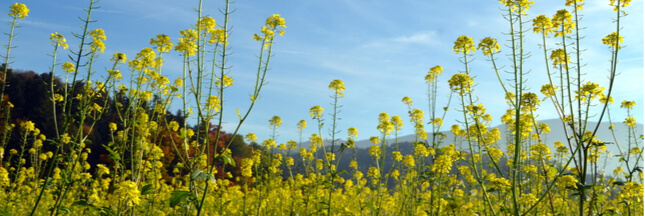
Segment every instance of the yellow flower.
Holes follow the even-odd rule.
[[[551,19],[545,15],[540,15],[533,19],[533,31],[536,33],[541,33],[548,38],[549,34],[549,33],[553,32],[552,26]]]
[[[473,39],[465,35],[461,35],[454,43],[453,52],[454,50],[456,54],[462,53],[466,54],[472,52],[470,51],[475,52],[476,50],[475,48]]]
[[[394,115],[396,116],[392,116],[391,121],[392,124],[397,131],[398,131],[399,129],[400,131],[403,126],[403,122],[399,115]]]
[[[375,178],[380,177],[380,175],[379,170],[375,167],[369,167],[367,174],[368,177],[372,177]]]
[[[280,117],[278,116],[273,116],[270,120],[269,119],[270,127],[274,127],[277,128],[281,126],[282,125],[282,121]]]
[[[482,39],[478,45],[478,49],[479,49],[483,52],[485,56],[489,56],[495,53],[499,52],[499,50],[501,47],[497,42],[497,41],[495,38],[487,37],[483,39]]]
[[[578,181],[574,176],[570,175],[564,175],[559,178],[558,179],[557,184],[562,188],[577,188],[577,186],[576,184]]]
[[[350,161],[349,167],[352,168],[357,169],[357,165],[358,166],[356,161],[355,160],[351,160],[353,161]]]
[[[564,49],[560,48],[561,49],[552,50],[552,52],[550,56],[550,59],[553,60],[553,64],[552,62],[554,68],[558,68],[556,67],[561,64],[564,65],[568,63],[570,63],[570,61],[569,57],[567,53],[565,53]]]
[[[226,30],[219,28],[217,29],[212,29],[208,30],[209,33],[211,37],[210,38],[208,41],[209,44],[217,43],[220,44],[228,45],[227,38]]]
[[[400,174],[399,170],[393,170],[390,174],[392,178],[397,179],[399,179],[397,178],[401,175]]]
[[[618,11],[619,9],[619,7],[624,7],[629,6],[632,0],[619,0],[618,3],[619,4],[616,4],[616,0],[610,0],[610,5],[613,6],[614,6],[614,11]]]
[[[426,83],[430,83],[434,81],[443,71],[443,68],[440,66],[438,65],[431,68],[430,69],[425,77]],[[409,105],[411,105],[410,103]]]
[[[266,25],[272,27],[272,28],[281,27],[286,28],[286,23],[284,18],[282,18],[280,14],[273,14],[272,16],[266,19]]]
[[[325,109],[318,105],[314,106],[315,107],[310,108],[310,116],[314,118],[314,119],[322,117],[322,113],[324,110]]]
[[[245,135],[245,139],[249,142],[257,142],[257,138],[255,134],[253,133],[247,133],[249,134]]]
[[[179,43],[173,48],[177,51],[182,52],[184,56],[191,56],[195,55],[197,48],[197,32],[193,29],[188,29],[184,30],[181,30],[180,33],[183,37],[179,39]]]
[[[636,125],[636,119],[634,117],[628,116],[630,117],[626,117],[624,122],[623,123],[628,126],[631,127],[635,127]]]
[[[170,36],[164,34],[160,34],[156,36],[156,40],[155,38],[150,39],[150,43],[151,45],[156,47],[157,51],[161,52],[162,53],[170,51],[172,48],[174,44],[169,40],[171,40]]]
[[[5,186],[9,186],[10,184],[9,173],[5,168],[1,167],[0,168],[0,188],[4,187]]]
[[[20,125],[23,130],[28,133],[29,132],[34,131],[35,129],[35,124],[33,122],[29,121],[22,121]]]
[[[410,97],[406,96],[402,98],[402,102],[407,105],[409,106],[413,105],[413,102]]]
[[[546,84],[541,87],[541,92],[547,97],[555,96],[555,89],[557,89],[558,88],[550,84]]]
[[[372,145],[369,149],[369,154],[374,157],[378,159],[379,157],[380,159],[381,151],[381,150],[379,146],[377,145]]]
[[[127,180],[122,182],[117,185],[117,188],[114,193],[119,196],[119,198],[126,202],[126,206],[135,206],[139,204],[140,202],[140,195],[141,193],[136,183],[129,180]]]
[[[297,124],[297,129],[299,130],[303,130],[305,127],[306,129],[307,123],[305,120],[300,120]]]
[[[396,161],[401,161],[403,158],[402,154],[400,153],[402,152],[397,151],[393,151],[392,154],[392,158]]]
[[[561,9],[553,16],[552,21],[552,26],[555,32],[555,37],[564,36],[568,33],[571,33],[572,30],[575,26],[575,22],[572,21],[572,15],[565,9]]]
[[[631,109],[636,105],[635,101],[627,101],[625,100],[621,102],[621,106],[620,107],[622,108]]]
[[[213,18],[209,16],[204,16],[206,17],[202,17],[199,21],[198,24],[201,30],[205,30],[212,29],[216,26],[216,20]]]
[[[608,35],[604,38],[602,40],[603,44],[605,44],[615,49],[621,49],[620,43],[623,43],[623,37],[621,34],[620,36],[616,33],[618,32],[612,32],[612,33]]]
[[[379,144],[380,142],[379,137],[377,136],[372,136],[369,138],[370,142],[372,142],[374,144]]]
[[[377,127],[380,131],[386,135],[390,135],[389,134],[394,128],[393,124],[390,121],[389,114],[383,112],[379,114],[379,124]]]
[[[460,73],[453,75],[449,81],[449,85],[452,90],[456,92],[461,96],[465,95],[466,93],[470,93],[474,80],[467,74]]]
[[[11,7],[10,5],[10,12],[9,16],[20,19],[24,19],[27,15],[28,16],[29,11],[30,11],[25,4],[18,3],[14,3]]]
[[[63,48],[63,49],[67,49],[68,47],[68,43],[67,45],[66,40],[63,35],[58,33],[59,32],[55,32],[50,35],[51,44],[55,46],[59,46]]]
[[[343,90],[344,92],[345,88],[343,81],[338,79],[334,79],[329,85],[329,89],[333,89],[335,94],[341,96],[339,97],[343,97],[344,95]]]
[[[117,124],[112,122],[109,123],[109,128],[111,132],[113,132],[117,130]]]
[[[103,40],[106,40],[106,38],[104,30],[99,28],[94,30],[89,33],[93,40],[90,44],[93,51],[98,51],[102,53],[104,52],[105,46]]]
[[[583,1],[585,0],[566,0],[565,6],[570,6],[575,5],[575,9],[578,10],[583,10],[583,5],[584,5]]]
[[[413,156],[411,155],[406,155],[403,159],[403,163],[406,167],[410,168],[415,166],[415,160]]]
[[[348,131],[348,136],[351,138],[356,138],[358,136],[358,132],[357,128],[353,127],[349,127],[347,133]]]
[[[597,83],[587,82],[580,89],[580,91],[576,91],[574,92],[578,95],[574,98],[584,101],[587,99],[585,98],[593,99],[601,95],[603,90],[604,90],[604,87],[599,86]]]
[[[62,144],[66,144],[70,142],[71,141],[71,137],[66,133],[62,134],[60,137],[60,141]]]
[[[252,169],[254,162],[255,161],[251,158],[244,158],[242,161],[241,171],[241,175],[248,178],[248,177],[252,177]]]
[[[220,104],[220,100],[217,96],[211,95],[207,100],[207,109],[212,110],[216,112],[220,110],[221,106]]]
[[[76,69],[75,70],[75,65],[73,63],[69,62],[66,62],[62,64],[61,67],[64,71],[70,73],[75,71]]]
[[[226,75],[224,75],[223,80],[224,80],[223,85],[223,87],[226,87],[233,86],[233,81],[235,80],[231,77]],[[218,86],[222,85],[221,81],[222,79],[218,77],[216,79],[215,85]]]

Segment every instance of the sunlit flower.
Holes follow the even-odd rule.
[[[10,6],[10,11],[9,16],[20,19],[24,19],[28,14],[30,10],[25,4],[18,3],[14,3],[14,4]]]
[[[625,100],[621,102],[621,106],[620,107],[622,108],[631,109],[636,105],[635,101],[627,101]]]
[[[557,89],[558,88],[550,84],[546,84],[541,87],[541,92],[547,97],[555,96],[555,89]]]
[[[618,0],[618,4],[616,4],[616,0],[610,0],[610,5],[613,6],[614,10],[614,11],[618,11],[619,7],[624,7],[629,6],[632,0]]]
[[[35,130],[36,128],[35,129],[35,124],[33,122],[29,121],[24,121],[20,123],[21,128],[26,132],[27,132],[27,133]]]
[[[558,65],[565,65],[571,62],[567,53],[565,53],[564,49],[561,48],[559,49],[552,50],[550,57],[550,59],[554,62],[552,63],[554,68],[557,68]]]
[[[402,98],[402,102],[407,105],[410,106],[414,103],[413,102],[410,97],[406,96]]]
[[[140,200],[140,196],[141,192],[138,188],[136,183],[129,180],[127,180],[122,182],[117,185],[117,188],[114,193],[118,195],[120,199],[124,200],[127,206],[135,206],[139,204]]]
[[[459,74],[454,74],[448,82],[451,89],[455,92],[459,93],[460,97],[468,93],[470,93],[474,80],[468,74],[458,73]]]
[[[358,136],[358,132],[357,128],[353,127],[349,127],[347,132],[349,137],[352,138],[356,138]]]
[[[270,126],[270,127],[275,128],[277,128],[281,126],[282,125],[282,121],[280,117],[278,116],[274,116],[269,120]]]
[[[573,28],[575,27],[575,22],[572,21],[572,15],[565,9],[561,9],[553,16],[552,21],[552,25],[555,32],[555,37],[564,36],[568,33],[571,33]]]
[[[430,83],[434,81],[443,71],[443,69],[441,66],[437,65],[437,66],[432,67],[428,72],[425,77],[426,83]],[[410,103],[409,105],[411,105]]]
[[[329,89],[333,89],[335,94],[340,96],[341,97],[345,96],[344,95],[345,86],[342,80],[336,79],[334,79],[329,85]]]
[[[90,43],[91,47],[93,51],[98,51],[102,53],[104,52],[105,48],[105,46],[103,40],[106,40],[107,38],[105,34],[104,30],[99,28],[94,30],[89,33],[93,40]]]
[[[221,107],[220,102],[221,102],[219,98],[219,97],[212,95],[207,99],[206,107],[207,109],[212,110],[216,112],[220,110]]]
[[[233,86],[233,81],[235,80],[231,77],[226,75],[224,75],[223,81],[224,79],[223,86],[224,87],[226,87]],[[221,81],[222,79],[218,77],[216,79],[215,85],[218,86],[222,85]]]
[[[70,73],[75,71],[76,69],[75,70],[75,65],[73,63],[69,62],[66,62],[62,64],[61,67],[63,70],[64,71]]]
[[[620,36],[616,33],[618,32],[612,32],[612,33],[606,36],[606,37],[602,39],[602,43],[607,45],[615,49],[621,49],[620,43],[623,43],[623,37],[621,34]]]
[[[57,32],[50,34],[50,36],[51,44],[55,46],[59,46],[63,48],[63,49],[67,49],[68,47],[68,43],[67,45],[66,40],[63,35]]]
[[[541,33],[545,36],[548,37],[551,32],[553,32],[553,25],[550,18],[545,15],[540,15],[533,19],[533,31],[536,33]]]
[[[322,113],[324,110],[325,109],[318,105],[311,107],[310,110],[310,116],[314,118],[315,119],[320,118],[322,117]]]
[[[495,38],[487,37],[483,39],[482,39],[478,45],[478,49],[479,49],[483,52],[485,56],[489,56],[492,54],[499,52],[499,50],[501,47],[497,42],[497,41]]]
[[[636,125],[636,119],[633,117],[630,116],[625,118],[625,121],[623,121],[624,124],[630,127],[635,127]]]
[[[565,5],[568,6],[575,6],[575,9],[578,10],[583,10],[583,5],[584,5],[583,1],[585,0],[566,0],[566,1]]]
[[[462,53],[466,54],[471,52],[475,52],[476,50],[473,39],[465,35],[461,35],[454,43],[453,52],[454,50],[456,54]]]
[[[163,34],[159,34],[154,38],[150,39],[150,45],[154,46],[157,50],[157,51],[162,53],[169,52],[172,48],[174,44],[171,41],[171,40],[170,36]]]

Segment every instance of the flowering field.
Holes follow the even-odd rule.
[[[51,33],[51,72],[38,76],[11,69],[12,50],[19,23],[30,17],[28,5],[17,3],[9,5],[9,20],[0,76],[0,215],[404,215],[643,215],[643,136],[632,113],[638,105],[628,97],[615,104],[612,93],[623,41],[621,21],[631,0],[609,0],[615,13],[613,29],[599,42],[607,47],[609,86],[602,86],[586,77],[583,68],[580,29],[584,4],[582,0],[568,0],[551,16],[529,14],[533,0],[501,0],[500,6],[508,23],[508,32],[498,39],[487,37],[478,42],[465,35],[455,38],[453,50],[464,69],[443,79],[443,66],[432,66],[424,78],[428,91],[428,109],[424,111],[407,96],[400,101],[408,110],[408,119],[382,112],[375,127],[381,132],[370,138],[372,145],[366,150],[368,161],[358,159],[356,141],[359,131],[356,127],[338,128],[346,87],[341,79],[330,80],[329,89],[331,108],[315,105],[309,110],[311,120],[297,123],[301,142],[275,143],[282,120],[277,115],[269,120],[272,136],[260,141],[254,133],[238,134],[256,103],[262,103],[261,94],[274,52],[274,41],[285,35],[286,20],[278,14],[268,17],[257,33],[248,37],[257,43],[257,70],[247,109],[237,109],[237,127],[227,132],[221,131],[225,94],[234,83],[235,70],[227,61],[233,51],[229,45],[231,8],[228,0],[223,4],[218,18],[202,15],[201,0],[195,11],[195,24],[180,32],[181,38],[174,39],[162,34],[150,38],[150,46],[129,57],[118,51],[109,60],[98,57],[105,52],[106,31],[93,27],[92,11],[99,7],[99,0],[91,0],[81,19],[81,29],[70,35]],[[492,117],[477,99],[477,81],[470,71],[476,54],[484,58],[496,74],[507,103],[506,114]],[[553,106],[568,139],[546,142],[551,126],[536,120],[541,106]],[[541,66],[549,80],[536,92],[530,92],[525,75]],[[183,69],[177,79],[169,80],[163,58],[169,55],[181,56]],[[404,125],[405,120],[415,130],[414,142],[400,143],[391,139]],[[627,137],[599,140],[598,130],[626,130]],[[40,115],[25,114],[25,100],[42,100]],[[600,122],[608,122],[612,112],[626,112],[628,117],[606,128],[600,128]],[[16,93],[20,88],[41,89],[42,96],[32,97]],[[458,125],[443,126],[447,112],[459,114]],[[540,44],[541,52],[531,54],[524,50],[525,44]],[[499,118],[508,130],[507,134],[491,125],[494,118]],[[317,131],[302,143],[303,131],[308,125]],[[524,64],[528,57],[545,59],[540,66]],[[110,62],[111,67],[97,75],[99,61]],[[437,98],[446,94],[453,100],[453,105],[441,104]],[[602,168],[608,159],[618,167],[605,173]],[[502,68],[497,58],[508,58],[511,65]],[[68,47],[67,39],[78,40],[78,48]],[[539,35],[540,41],[528,41],[527,34]],[[512,73],[512,79],[505,80],[499,75],[504,72]],[[167,111],[178,107],[181,111],[175,115]],[[448,83],[449,89],[439,89],[440,83]],[[69,52],[70,59],[58,57]]]

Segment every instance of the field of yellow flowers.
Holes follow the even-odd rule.
[[[258,43],[258,67],[248,109],[236,111],[239,122],[231,134],[220,133],[216,127],[222,123],[223,94],[234,83],[227,60],[232,51],[228,45],[230,4],[227,0],[221,9],[222,18],[202,16],[200,0],[194,25],[180,32],[182,37],[175,40],[166,35],[157,35],[150,40],[150,47],[143,49],[133,57],[114,52],[105,78],[96,78],[93,64],[105,50],[105,31],[92,28],[92,11],[98,7],[98,0],[90,0],[79,31],[72,36],[80,45],[68,62],[58,63],[58,53],[69,48],[66,37],[58,33],[51,33],[53,68],[47,92],[54,123],[52,135],[46,137],[31,119],[12,119],[12,95],[7,93],[12,45],[19,22],[28,17],[29,7],[20,3],[10,4],[10,23],[0,80],[0,215],[390,215],[643,215],[642,131],[635,130],[636,120],[629,112],[637,106],[634,101],[624,100],[618,106],[629,115],[622,123],[608,128],[625,127],[629,134],[628,142],[597,139],[599,124],[591,123],[590,115],[603,122],[615,100],[611,96],[623,37],[621,19],[631,0],[609,0],[615,12],[615,30],[599,42],[611,50],[608,87],[583,78],[579,28],[584,4],[582,0],[566,0],[565,5],[552,16],[542,15],[530,17],[528,13],[534,2],[526,0],[500,0],[509,27],[504,51],[496,38],[487,37],[477,43],[465,34],[457,38],[453,50],[464,66],[464,70],[442,81],[442,66],[431,67],[424,79],[428,85],[431,119],[406,96],[400,101],[409,109],[409,120],[417,135],[410,152],[400,150],[398,143],[387,143],[392,133],[403,127],[404,118],[383,113],[378,116],[380,134],[369,139],[373,144],[368,150],[372,162],[358,164],[355,141],[359,131],[352,126],[346,130],[336,127],[346,85],[339,79],[329,83],[332,110],[314,106],[309,111],[318,133],[311,134],[307,147],[293,140],[281,145],[275,142],[275,133],[283,122],[277,115],[269,121],[274,136],[260,142],[253,133],[238,135],[239,128],[244,123],[260,95],[272,56],[274,41],[285,33],[286,20],[278,14],[271,16],[252,38]],[[476,81],[469,71],[475,52],[481,52],[499,77],[501,70],[496,58],[505,55],[512,65],[506,67],[515,77],[510,80],[499,79],[509,108],[503,116],[492,117],[477,101]],[[543,58],[549,80],[537,93],[526,90],[524,77],[534,65],[523,65],[529,54],[523,50],[524,43],[540,43],[544,53],[534,53],[533,57]],[[551,128],[535,119],[542,102],[554,106],[569,139],[548,143],[543,141]],[[171,81],[162,73],[164,57],[170,53],[183,57],[183,70],[180,78]],[[459,103],[455,110],[437,103],[439,83],[448,80],[450,97]],[[618,166],[612,173],[598,172],[599,158],[616,155]],[[189,127],[187,122],[169,118],[167,111],[172,106],[182,107],[184,117],[197,119],[197,126]],[[236,137],[258,144],[244,157],[237,157]],[[460,112],[459,125],[443,128],[445,112]],[[505,141],[500,130],[490,126],[493,118],[500,118],[510,132]],[[100,164],[87,162],[97,148],[107,152]],[[98,131],[104,131],[110,141],[103,143],[91,143]],[[536,42],[526,41],[526,34],[538,34],[543,40]],[[131,80],[124,79],[120,67],[131,73]],[[609,144],[618,145],[619,152],[608,152]],[[445,139],[444,128],[454,135],[454,140]],[[308,124],[304,120],[297,124],[301,132]],[[349,169],[338,169],[340,163],[349,163]],[[329,128],[329,138],[321,132],[324,126]],[[62,85],[55,77],[66,77]]]

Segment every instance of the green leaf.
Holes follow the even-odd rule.
[[[152,184],[148,184],[144,186],[143,186],[141,190],[141,195],[145,195],[154,193],[155,191],[153,187],[152,188]]]
[[[231,166],[235,167],[236,165],[235,160],[229,156],[225,155],[220,155],[220,157],[224,163],[225,164],[231,165]]]
[[[216,181],[215,178],[207,173],[206,173],[199,169],[197,169],[191,173],[191,179],[194,180],[204,180],[202,181],[210,180],[213,184],[217,182]]]
[[[71,205],[73,206],[88,207],[94,207],[94,205],[90,204],[85,200],[79,200],[75,202]]]
[[[189,191],[173,191],[172,193],[171,191],[171,196],[169,199],[169,204],[171,208],[173,208],[181,203],[186,203],[192,195]]]
[[[612,183],[613,186],[620,185],[618,186],[622,186],[626,183],[622,181],[616,181]]]

